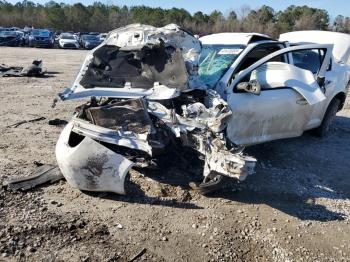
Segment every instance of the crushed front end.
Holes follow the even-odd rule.
[[[228,176],[243,181],[247,175],[253,173],[256,159],[243,155],[242,149],[226,139],[226,125],[232,113],[226,102],[213,90],[207,88],[198,75],[198,59],[201,49],[201,43],[194,37],[174,24],[159,28],[138,24],[134,24],[111,32],[106,40],[98,47],[89,53],[72,87],[67,89],[59,95],[62,100],[90,97],[90,101],[78,107],[70,123],[66,126],[59,139],[56,148],[56,158],[61,171],[71,185],[82,190],[95,191],[108,191],[124,194],[124,179],[131,166],[145,167],[155,164],[157,158],[170,152],[173,147],[185,147],[193,149],[204,162],[203,182],[199,185],[205,187],[222,176]]]

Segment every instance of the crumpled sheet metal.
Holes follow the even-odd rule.
[[[188,138],[185,144],[195,149],[200,153],[205,156],[204,177],[208,176],[213,171],[227,176],[235,178],[241,181],[245,180],[247,176],[254,173],[256,159],[252,157],[243,155],[241,152],[230,152],[226,146],[224,131],[227,125],[228,120],[232,113],[227,104],[214,90],[208,90],[206,98],[205,105],[199,102],[194,103],[182,106],[183,115],[181,116],[170,110],[158,102],[149,102],[148,111],[152,114],[163,121],[177,137],[187,136],[192,142],[188,143]],[[196,134],[194,131],[196,128],[202,131]]]
[[[221,174],[238,179],[238,180],[243,181],[245,180],[247,176],[253,174],[256,163],[256,159],[252,157],[243,155],[242,153],[235,154],[230,152],[226,150],[221,150],[208,154],[206,154],[204,170],[204,176],[210,175],[210,172],[214,171]]]
[[[101,141],[108,143],[126,147],[134,149],[141,150],[152,156],[152,148],[149,144],[147,140],[147,135],[143,134],[129,133],[113,130],[92,124],[84,120],[80,119],[76,117],[73,117],[71,122],[73,125],[73,131],[84,136],[86,136],[96,140]]]
[[[176,25],[171,24],[161,28],[157,28],[152,26],[139,24],[133,24],[115,30],[110,32],[105,41],[99,46],[87,54],[80,71],[71,87],[67,88],[59,94],[60,100],[77,99],[89,96],[102,97],[134,98],[139,97],[145,97],[155,100],[170,99],[178,96],[182,92],[193,89],[207,89],[207,85],[202,81],[198,73],[199,57],[201,50],[201,44],[199,40]],[[135,51],[136,53],[146,47],[150,48],[162,45],[176,49],[175,55],[179,49],[180,55],[172,58],[182,61],[176,63],[170,62],[164,72],[159,72],[158,76],[152,87],[145,87],[134,85],[130,79],[125,81],[124,87],[112,88],[107,88],[103,85],[99,86],[94,85],[93,88],[85,88],[81,82],[84,76],[88,73],[89,67],[94,60],[94,53],[102,48],[106,46],[114,46],[121,51]],[[169,79],[169,74],[176,72],[178,84],[174,85],[171,76]],[[179,80],[180,77],[187,81],[184,83]],[[143,70],[142,74],[147,74],[147,70]],[[163,78],[164,83],[160,82]]]
[[[69,123],[64,129],[56,145],[56,157],[58,165],[63,175],[70,185],[81,190],[90,191],[113,192],[119,194],[125,194],[124,182],[127,174],[130,169],[134,164],[123,156],[112,151],[89,137],[85,137],[78,145],[71,147],[68,143],[73,124]]]
[[[105,44],[118,46],[122,48],[136,49],[148,44],[159,44],[161,40],[166,44],[181,49],[184,60],[194,66],[198,66],[198,62],[201,49],[200,41],[188,33],[184,31],[176,24],[170,24],[160,28],[157,28],[149,25],[137,24],[131,24],[111,31],[105,41]]]
[[[232,113],[227,104],[214,90],[207,90],[206,105],[198,102],[181,107],[185,115],[181,116],[168,109],[158,102],[152,101],[148,101],[148,110],[150,114],[152,114],[163,121],[172,131],[179,138],[181,132],[185,133],[188,131],[192,131],[196,128],[205,130],[208,129],[217,134],[226,128],[228,120]]]

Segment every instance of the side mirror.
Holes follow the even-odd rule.
[[[261,87],[259,81],[254,79],[247,82],[240,82],[237,86],[237,90],[239,90],[254,94],[255,95],[260,95],[261,91]]]

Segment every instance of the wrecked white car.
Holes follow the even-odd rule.
[[[257,160],[242,153],[245,146],[277,139],[299,136],[306,130],[316,128],[319,135],[326,135],[333,115],[342,108],[349,83],[349,50],[350,36],[342,34],[338,39],[329,36],[330,32],[298,32],[281,35],[279,42],[261,34],[225,33],[206,36],[199,39],[173,24],[160,28],[144,25],[134,24],[110,32],[105,41],[88,54],[79,73],[72,86],[58,95],[63,100],[91,97],[90,101],[78,107],[72,119],[62,132],[56,147],[56,158],[62,173],[72,186],[89,191],[107,191],[124,194],[124,179],[132,166],[145,167],[153,164],[157,157],[171,152],[174,145],[193,149],[204,162],[204,181],[197,186],[204,194],[218,187],[224,175],[242,181],[253,172]],[[337,40],[328,44],[326,39]]]

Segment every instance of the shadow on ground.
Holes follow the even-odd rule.
[[[287,214],[303,220],[328,221],[343,220],[347,214],[330,210],[326,206],[315,203],[317,198],[334,199],[350,199],[350,178],[348,174],[350,167],[350,152],[346,145],[350,145],[350,118],[344,117],[336,117],[335,124],[335,130],[326,138],[315,137],[311,132],[306,132],[302,137],[275,141],[250,147],[246,152],[256,157],[259,162],[255,174],[239,185],[234,180],[229,180],[223,190],[208,197],[217,197],[249,204],[266,204]],[[197,181],[201,179],[202,165],[192,159],[186,162],[177,160],[168,168],[156,171],[143,171],[144,175],[156,181],[174,186],[180,186],[186,190],[190,189],[187,184],[191,181]],[[174,206],[178,204],[149,199],[140,200],[144,194],[141,190],[136,198],[124,198],[116,197],[116,200],[145,202],[154,201],[154,204]],[[182,203],[179,207],[189,208]]]

